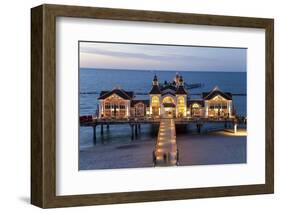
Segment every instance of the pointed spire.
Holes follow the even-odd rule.
[[[153,81],[157,81],[157,75],[155,73]]]
[[[154,78],[152,84],[152,88],[150,92],[148,93],[151,94],[161,94],[161,92],[159,87],[158,80],[156,75],[154,75]]]
[[[158,85],[158,80],[156,75],[154,75],[153,84],[154,85]]]
[[[181,75],[179,78],[179,86],[183,86],[183,77]]]

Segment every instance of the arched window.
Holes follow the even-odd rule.
[[[162,102],[165,103],[174,103],[174,99],[172,97],[168,96],[164,98]]]
[[[197,103],[193,103],[192,106],[192,108],[200,108],[200,105]]]
[[[152,99],[152,105],[159,105],[159,98],[157,96],[153,96]]]

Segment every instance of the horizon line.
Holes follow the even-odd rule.
[[[222,72],[227,73],[227,72],[231,73],[236,72],[245,72],[246,74],[247,70],[243,71],[223,71],[207,70],[164,70],[156,69],[158,70],[154,69],[128,69],[124,68],[126,69],[120,68],[105,68],[89,67],[79,67],[79,69],[91,69],[108,70],[117,70],[130,71],[128,70],[133,71],[141,71],[156,72],[160,72],[158,71],[163,72]]]

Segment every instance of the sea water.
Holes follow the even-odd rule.
[[[229,92],[236,95],[233,96],[233,104],[237,114],[243,116],[247,116],[247,72],[226,72],[206,71],[202,72],[196,71],[170,71],[136,70],[96,69],[91,69],[81,68],[79,72],[79,84],[80,88],[79,95],[79,109],[80,115],[91,115],[96,113],[98,105],[98,99],[100,91],[105,90],[109,91],[117,87],[121,88],[127,91],[132,91],[136,93],[144,94],[149,92],[151,88],[154,75],[156,74],[160,83],[172,81],[177,73],[183,76],[185,83],[190,84],[195,84],[199,83],[203,85],[202,87],[188,90],[191,98],[200,98],[199,94],[210,91],[216,86],[224,92]],[[110,126],[110,130],[108,131],[104,129],[105,134],[102,136],[97,133],[97,142],[107,143],[126,142],[130,141],[130,129],[129,125],[121,125],[117,126]],[[81,150],[82,149],[93,145],[92,136],[93,132],[92,128],[80,127],[79,134]],[[155,135],[151,133],[150,125],[142,125],[141,133],[141,137],[143,140],[154,139]],[[136,99],[149,99],[148,95],[136,95]],[[99,128],[96,129],[99,134]]]

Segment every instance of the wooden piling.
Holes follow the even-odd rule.
[[[138,137],[138,124],[135,124],[135,136]]]
[[[94,125],[93,128],[93,144],[96,145],[96,125]]]
[[[196,124],[197,128],[197,131],[200,135],[201,131],[201,127],[202,129],[203,124],[199,123]]]
[[[101,134],[102,136],[104,132],[103,131],[103,124],[101,124]]]
[[[134,140],[134,125],[132,124],[130,124],[131,130],[131,140]]]
[[[119,125],[124,124],[128,125],[129,124],[131,128],[131,139],[134,140],[141,134],[141,124],[150,124],[151,126],[151,133],[157,133],[159,129],[159,120],[151,119],[136,120],[131,119],[125,120],[126,119],[118,120],[113,120],[97,119],[90,122],[81,122],[80,125],[81,127],[85,126],[86,127],[90,127],[90,125],[93,129],[93,142],[95,145],[96,141],[96,131],[98,125],[100,125],[100,133],[102,137],[104,133],[104,125],[106,125],[106,128],[109,129],[111,124],[112,125]],[[232,128],[233,132],[237,131],[238,126],[237,126],[239,123],[237,119],[233,118],[216,120],[214,119],[207,119],[204,118],[200,119],[193,119],[187,120],[189,119],[177,120],[175,121],[175,125],[177,125],[177,129],[178,131],[178,126],[183,126],[185,130],[188,126],[189,125],[195,125],[196,130],[200,135],[203,131],[203,125],[206,123],[219,123],[226,128]],[[236,130],[235,131],[234,126],[236,126]]]

